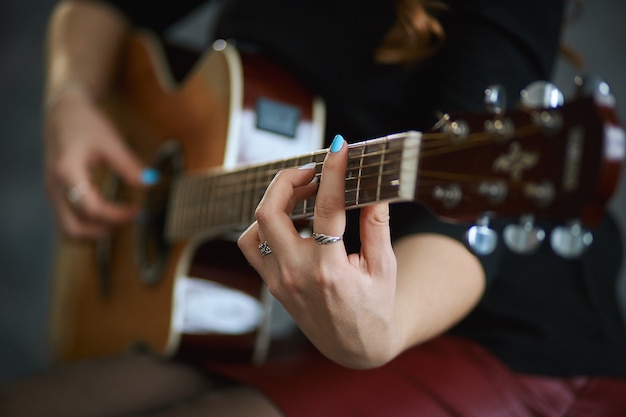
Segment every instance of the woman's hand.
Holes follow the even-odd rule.
[[[45,183],[47,192],[55,210],[56,220],[63,234],[76,238],[94,238],[106,236],[113,226],[133,219],[138,213],[138,208],[107,201],[92,182],[92,175],[95,168],[102,166],[110,168],[124,181],[130,185],[139,187],[156,179],[152,171],[144,171],[142,164],[126,146],[120,136],[94,103],[85,89],[78,85],[68,85],[66,90],[45,108],[44,134],[45,138]]]
[[[289,216],[295,201],[306,198],[314,193],[318,186],[313,181],[314,169],[289,169],[280,172],[272,182],[256,211],[257,220],[240,238],[239,245],[247,258],[264,279],[270,291],[283,305],[311,341],[329,358],[346,366],[364,368],[380,365],[396,355],[399,343],[395,326],[396,262],[390,239],[388,205],[383,203],[363,208],[361,216],[361,253],[348,255],[342,241],[321,245],[313,237],[305,238],[300,236]],[[345,229],[345,176],[347,160],[347,149],[341,136],[337,136],[325,160],[316,199],[314,218],[314,232],[330,236],[342,237]],[[272,253],[262,255],[260,245],[266,241]]]

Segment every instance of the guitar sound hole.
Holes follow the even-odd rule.
[[[166,237],[166,225],[167,205],[172,182],[182,170],[183,166],[182,156],[178,145],[174,141],[163,144],[151,166],[160,172],[160,179],[158,183],[148,189],[146,193],[142,212],[137,230],[137,252],[142,283],[149,285],[155,285],[162,277],[170,250],[170,245]]]

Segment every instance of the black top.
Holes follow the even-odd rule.
[[[253,43],[285,66],[325,98],[328,114],[327,138],[341,132],[349,140],[356,141],[410,129],[424,130],[432,126],[435,111],[483,110],[483,88],[499,83],[506,89],[510,107],[516,101],[520,90],[532,81],[550,79],[557,50],[563,11],[563,1],[448,0],[450,10],[440,16],[447,34],[446,44],[434,58],[413,66],[376,64],[372,59],[374,51],[394,20],[393,1],[319,0],[312,2],[294,2],[290,0],[239,0],[224,11],[216,30],[217,37]],[[523,256],[513,254],[500,244],[494,253],[480,258],[487,276],[487,289],[478,307],[451,332],[480,342],[517,371],[553,375],[612,375],[626,377],[626,329],[616,302],[616,282],[623,249],[615,222],[608,215],[599,229],[594,232],[594,244],[581,258],[569,261],[554,254],[545,242],[536,254]],[[434,230],[463,240],[467,226],[440,223],[421,207],[413,204],[392,205],[392,232],[395,239],[408,234]],[[165,7],[162,2],[154,2],[146,14],[144,3],[114,0],[131,18],[135,24],[160,32],[202,1],[179,0]],[[552,226],[545,224],[548,234]]]

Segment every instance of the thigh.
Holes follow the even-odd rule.
[[[144,417],[239,417],[243,416],[266,417],[282,417],[283,415],[273,403],[264,395],[255,389],[240,385],[234,385],[229,387],[205,392],[197,396],[185,400],[159,411],[147,413]]]
[[[626,416],[626,380],[622,379],[603,377],[597,377],[593,378],[589,378],[587,382],[564,417],[586,417],[590,416],[599,417],[622,417]]]
[[[0,388],[0,414],[14,417],[57,416],[103,417],[134,414],[176,403],[210,389],[213,384],[204,374],[185,364],[167,361],[147,354],[131,353],[121,356],[84,361],[56,367],[50,370],[13,383]]]
[[[313,349],[304,354],[270,362],[263,366],[206,363],[206,367],[261,390],[288,416],[307,417],[327,416],[462,417],[531,417],[626,416],[614,410],[622,410],[617,403],[612,404],[613,413],[566,413],[573,408],[588,407],[591,400],[600,408],[607,403],[598,395],[603,391],[599,387],[591,392],[590,378],[564,379],[526,376],[513,372],[500,361],[480,346],[470,341],[452,337],[440,337],[408,351],[386,365],[376,369],[359,371],[343,368],[329,361]],[[622,395],[610,395],[615,399],[626,398],[623,386],[614,385],[614,391],[620,391]]]

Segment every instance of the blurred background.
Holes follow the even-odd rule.
[[[52,215],[42,187],[41,105],[42,78],[44,61],[43,44],[47,18],[55,2],[51,0],[21,0],[0,2],[0,118],[2,124],[0,160],[0,383],[38,371],[49,364],[47,332],[50,287],[50,267],[52,262],[55,234]],[[617,99],[620,118],[626,122],[626,26],[623,22],[626,12],[626,3],[622,0],[595,0],[585,2],[582,16],[567,29],[564,38],[565,43],[574,48],[585,60],[588,71],[599,74],[608,82]],[[568,62],[560,61],[553,80],[569,97],[573,89],[573,80],[577,72]],[[197,45],[198,34],[206,28],[197,17],[184,24],[175,35],[183,42]],[[626,180],[622,179],[618,193],[610,207],[619,217],[622,228],[626,232]],[[623,267],[620,296],[626,300],[626,271]]]

